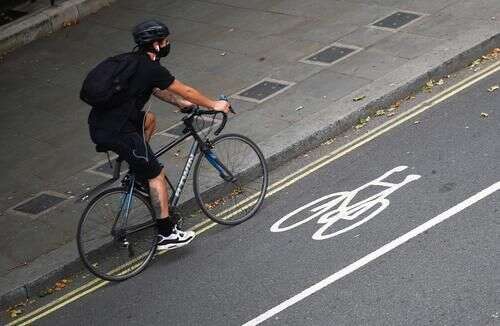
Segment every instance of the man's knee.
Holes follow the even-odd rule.
[[[149,179],[150,183],[153,182],[151,183],[159,184],[163,184],[165,181],[165,177],[163,171],[159,171],[161,172],[156,176]]]

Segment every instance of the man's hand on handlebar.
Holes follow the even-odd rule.
[[[230,111],[230,104],[228,101],[222,100],[217,100],[219,101],[215,101],[213,108],[214,111],[217,111],[227,113]]]

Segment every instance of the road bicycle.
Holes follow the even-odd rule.
[[[165,145],[154,154],[157,158],[169,151],[188,138],[193,136],[193,142],[175,189],[167,176],[167,181],[171,189],[170,196],[170,210],[179,212],[179,201],[188,177],[193,166],[193,184],[194,200],[184,202],[183,206],[197,204],[203,213],[214,222],[225,225],[237,225],[251,218],[261,207],[265,197],[268,185],[268,170],[263,154],[256,144],[247,137],[235,133],[219,135],[226,125],[228,115],[222,112],[204,110],[198,107],[190,109],[182,120],[185,128],[182,136]],[[146,268],[157,250],[158,232],[155,213],[151,205],[147,183],[140,182],[135,175],[129,172],[123,177],[119,187],[109,188],[120,176],[122,159],[119,157],[115,160],[113,178],[80,197],[81,201],[93,197],[83,212],[78,226],[77,237],[78,250],[83,263],[88,270],[100,278],[111,281],[121,281],[136,275]],[[220,122],[212,140],[209,132],[203,135],[196,129],[201,120],[207,123],[201,116],[212,116],[208,120],[210,132]],[[109,153],[110,149],[97,145],[96,151]],[[223,120],[215,118],[221,115]]]

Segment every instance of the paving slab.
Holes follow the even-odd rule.
[[[454,5],[462,0],[444,0],[440,1],[428,0],[361,0],[362,2],[382,5],[390,7],[395,7],[399,9],[406,10],[416,11],[424,13],[434,14],[436,12],[445,8]]]
[[[369,49],[360,52],[340,62],[333,65],[330,69],[334,71],[358,77],[374,80],[383,75],[391,71],[396,69],[406,63],[409,60],[407,59],[392,55],[386,52],[382,52],[375,49]]]
[[[324,19],[311,19],[306,22],[288,30],[281,34],[289,38],[300,40],[316,41],[328,44],[332,43],[345,35],[349,34],[359,28],[359,25],[352,23],[340,23],[336,20]]]
[[[443,40],[436,38],[400,32],[388,37],[376,43],[372,48],[389,53],[396,56],[408,59],[412,59],[427,52],[443,42],[441,41]]]
[[[461,1],[457,2],[452,5],[448,6],[442,10],[442,14],[449,14],[455,17],[460,18],[469,18],[483,20],[490,20],[493,16],[496,20],[500,18],[500,2],[493,0],[484,0],[475,2]]]
[[[358,28],[352,32],[346,35],[339,39],[340,44],[341,43],[355,45],[364,48],[376,43],[381,40],[387,37],[392,36],[394,32],[385,30],[377,29],[363,26]]]
[[[405,31],[409,33],[416,34],[443,39],[451,40],[459,36],[464,33],[463,27],[466,25],[471,23],[471,21],[465,18],[456,17],[439,11],[437,14],[425,17],[417,24],[408,27]],[[482,19],[481,24],[487,24],[492,26],[492,28],[498,28],[500,20],[496,19],[495,20],[491,19],[483,20]]]

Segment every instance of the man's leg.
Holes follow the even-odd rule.
[[[149,142],[151,138],[156,131],[156,118],[155,114],[151,112],[147,112],[145,115],[144,119],[145,119],[144,124],[144,128],[145,140]]]
[[[154,178],[149,180],[149,185],[151,201],[153,207],[156,213],[157,218],[165,218],[169,216],[169,210],[168,203],[169,199],[168,192],[168,185],[165,178],[163,170],[158,176]]]
[[[157,217],[157,223],[159,230],[159,241],[157,245],[158,249],[162,250],[167,249],[173,249],[181,247],[191,242],[195,236],[194,231],[180,231],[176,226],[177,220],[177,216],[175,216],[170,212],[169,207],[168,185],[163,170],[159,174],[159,175],[149,180],[149,185],[151,201]]]

